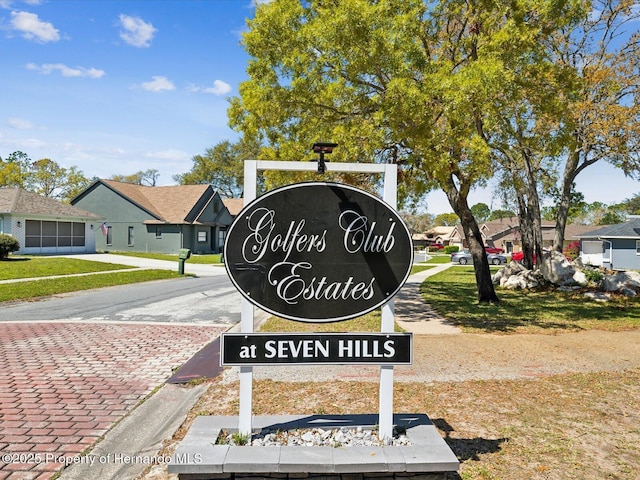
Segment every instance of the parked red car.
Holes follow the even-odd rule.
[[[437,249],[440,250],[444,248],[444,245],[440,243],[433,243],[429,245],[429,248]]]
[[[524,256],[524,252],[523,251],[519,251],[511,254],[511,261],[514,261],[520,263],[523,261]],[[533,260],[535,264],[536,259],[536,255],[534,253],[534,257]]]
[[[496,247],[486,246],[485,245],[485,249],[486,253],[495,254],[500,254],[504,252],[504,249]]]

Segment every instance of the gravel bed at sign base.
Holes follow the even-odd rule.
[[[288,430],[275,430],[265,429],[259,434],[253,436],[250,442],[246,440],[246,445],[255,446],[327,446],[336,448],[343,447],[368,446],[407,446],[412,444],[409,438],[403,433],[394,432],[393,438],[380,439],[376,431],[358,427],[354,429],[341,427],[336,429],[324,429],[320,428]],[[236,434],[226,432],[222,432],[218,438],[218,444],[240,445],[245,444],[244,440]]]

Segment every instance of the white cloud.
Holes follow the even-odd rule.
[[[41,73],[48,75],[55,71],[59,71],[63,77],[79,77],[100,78],[105,75],[105,71],[94,68],[74,67],[76,68],[69,67],[63,64],[43,64],[39,66],[32,63],[26,65],[26,69],[38,71]]]
[[[174,84],[164,76],[153,76],[152,78],[153,80],[149,82],[145,82],[140,85],[145,90],[154,92],[169,91],[175,90]]]
[[[186,152],[180,150],[174,149],[165,150],[156,152],[148,152],[144,154],[145,158],[155,159],[159,160],[178,161],[191,160],[191,155]]]
[[[215,80],[212,87],[208,87],[190,86],[189,91],[196,93],[201,92],[220,96],[229,93],[232,89],[231,85],[221,80]]]
[[[19,130],[27,130],[35,128],[33,124],[27,120],[19,118],[9,118],[7,121],[7,125],[11,128]]]
[[[119,16],[120,21],[120,25],[124,30],[120,32],[120,38],[124,40],[129,45],[137,47],[149,47],[157,29],[155,29],[151,23],[147,23],[138,17],[135,17],[122,14]]]
[[[19,12],[11,12],[12,19],[11,23],[13,28],[21,32],[23,37],[29,40],[33,40],[43,42],[58,41],[60,38],[59,31],[50,23],[41,21],[37,15],[23,11]]]

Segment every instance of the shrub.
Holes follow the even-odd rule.
[[[444,253],[449,254],[460,251],[459,250],[459,246],[450,245],[444,247]]]
[[[17,239],[11,235],[5,234],[0,234],[0,259],[3,259],[7,258],[9,253],[13,252],[18,251],[20,247],[19,243]]]
[[[573,260],[577,258],[579,256],[580,250],[580,242],[578,241],[574,241],[567,245],[563,251],[563,253],[569,260]]]
[[[583,272],[588,282],[592,283],[597,284],[599,285],[602,280],[603,280],[604,276],[603,272],[599,271],[600,270],[584,269]]]

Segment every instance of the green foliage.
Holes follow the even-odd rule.
[[[640,193],[636,193],[632,198],[624,200],[620,206],[627,210],[628,214],[633,215],[640,215]]]
[[[484,203],[479,203],[471,206],[471,211],[476,219],[477,222],[484,222],[488,220],[490,216],[491,212],[489,206]]]
[[[46,197],[54,198],[64,201],[69,201],[87,187],[92,182],[75,166],[68,168],[63,167],[51,159],[45,158],[33,162],[24,152],[13,152],[5,161],[0,158],[0,187],[22,188]]]
[[[262,152],[268,159],[307,160],[309,146],[317,140],[330,140],[340,144],[331,161],[386,162],[400,166],[399,191],[404,198],[439,186],[445,194],[466,231],[479,229],[467,203],[471,189],[484,185],[494,177],[496,162],[506,147],[520,142],[519,128],[527,125],[533,100],[523,97],[529,93],[557,105],[565,104],[548,85],[557,73],[544,52],[555,29],[571,26],[582,11],[580,2],[511,2],[508,9],[499,2],[426,2],[422,0],[345,0],[338,2],[301,2],[297,0],[275,0],[259,4],[242,42],[249,56],[248,79],[239,86],[240,96],[232,99],[229,111],[230,125],[246,136],[259,138],[266,146]],[[479,297],[488,302],[497,301],[485,262],[477,262]],[[529,142],[522,152],[540,148],[540,143]],[[532,138],[545,139],[553,125]]]
[[[5,234],[0,234],[0,260],[7,258],[9,253],[18,251],[20,247],[19,243],[17,239],[11,235]]]
[[[489,219],[489,221],[495,220],[499,220],[514,217],[518,216],[517,215],[517,214],[511,210],[500,209],[496,209],[491,212]]]
[[[31,160],[25,152],[17,151],[12,153],[4,160],[0,159],[0,187],[25,188],[27,185],[27,181],[31,164]]]
[[[444,253],[450,255],[451,253],[458,252],[459,250],[459,246],[455,245],[448,245],[444,247]]]
[[[133,174],[127,175],[117,174],[111,176],[111,180],[139,185],[155,186],[160,175],[156,169],[149,169],[145,171],[139,171]]]
[[[598,285],[601,283],[604,277],[604,273],[598,270],[590,269],[584,269],[583,272],[588,282]]]
[[[433,215],[427,213],[421,214],[413,214],[405,212],[400,212],[400,215],[404,221],[407,227],[412,234],[421,233],[425,232],[433,225],[434,221]]]
[[[458,216],[454,213],[443,213],[436,216],[434,220],[434,226],[455,226],[460,221]]]
[[[192,168],[189,172],[174,176],[174,180],[182,185],[195,184],[210,184],[224,196],[232,198],[241,196],[243,191],[244,171],[244,160],[260,158],[260,143],[253,137],[243,137],[240,141],[234,144],[228,141],[221,142],[212,147],[207,149],[204,155],[197,155],[192,158],[193,164]]]

